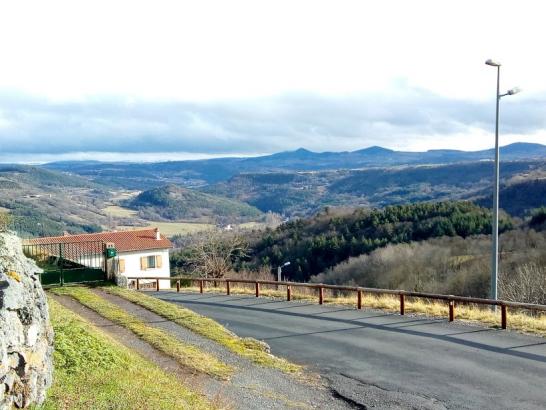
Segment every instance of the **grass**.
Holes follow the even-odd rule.
[[[533,315],[522,311],[515,311],[508,308],[507,325],[508,329],[540,335],[546,337],[546,314]],[[500,327],[501,320],[500,311],[494,312],[490,309],[474,305],[460,305],[455,306],[455,319],[473,322],[493,327]],[[448,318],[448,304],[435,301],[406,297],[405,306],[405,313],[420,314],[433,317]],[[363,293],[362,302],[363,307],[380,309],[392,312],[399,312],[399,298],[391,295],[375,295]],[[325,288],[324,295],[324,304],[330,304],[356,307],[356,291],[349,296],[340,295],[336,296],[330,293]],[[292,287],[291,296],[293,300],[313,301],[318,304],[318,293],[310,289]],[[277,298],[286,298],[286,288],[278,290],[262,286],[260,290],[261,296]],[[230,290],[232,294],[254,294],[254,287],[236,286],[232,284]],[[214,293],[225,293],[225,287],[221,286],[217,288],[207,286],[203,291]],[[196,286],[183,289],[196,292],[200,291]]]
[[[50,298],[49,303],[50,316],[55,333],[54,369],[54,379],[52,387],[48,391],[48,397],[40,409],[98,409],[208,409],[213,408],[204,397],[190,390],[174,376],[165,372],[155,365],[113,339],[77,315]]]
[[[238,228],[245,229],[253,229],[260,230],[265,229],[266,225],[265,223],[252,221],[251,222],[247,222],[237,225]]]
[[[135,216],[138,212],[130,209],[115,205],[110,205],[101,210],[108,215],[110,215],[116,217],[122,217],[122,218]]]
[[[131,230],[138,229],[148,229],[158,227],[162,233],[168,237],[171,237],[175,235],[185,235],[198,232],[209,230],[214,228],[213,224],[186,222],[167,222],[151,221],[147,221],[149,225],[137,227],[133,226],[118,226],[119,229]]]
[[[70,296],[102,316],[128,329],[140,338],[159,350],[170,356],[182,365],[188,368],[226,381],[233,372],[233,368],[194,346],[186,343],[164,331],[146,324],[135,316],[128,313],[116,305],[93,293],[90,289],[82,287],[70,287],[55,288],[50,291],[55,294]]]
[[[301,366],[296,365],[285,360],[272,355],[267,352],[264,345],[255,339],[249,338],[241,338],[235,335],[213,320],[200,315],[190,310],[168,302],[134,291],[113,286],[109,286],[102,288],[106,291],[124,298],[188,329],[194,332],[210,339],[224,346],[233,352],[252,361],[257,364],[278,369],[286,373],[294,374],[300,372]]]

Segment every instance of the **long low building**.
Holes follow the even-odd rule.
[[[118,283],[128,283],[122,278],[151,276],[170,278],[169,250],[173,247],[171,241],[155,229],[119,231],[72,235],[68,234],[61,236],[36,238],[26,241],[27,244],[39,247],[44,253],[59,256],[76,264],[93,268],[99,268],[105,270],[109,277],[114,277]],[[116,251],[116,257],[104,259],[102,255],[102,249],[97,252],[96,246],[101,243],[106,247],[113,247]],[[160,289],[166,289],[170,287],[170,280],[160,280]],[[127,285],[134,286],[133,282]],[[147,283],[143,279],[142,284]]]

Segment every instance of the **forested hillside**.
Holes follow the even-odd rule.
[[[334,284],[346,284],[380,288],[401,289],[425,292],[481,297],[489,297],[491,264],[491,235],[479,235],[465,238],[459,237],[449,237],[433,238],[423,241],[400,244],[390,244],[366,254],[350,258],[316,276],[312,277],[310,281]],[[532,303],[546,303],[546,231],[537,231],[523,228],[508,231],[500,236],[500,265],[499,289],[501,298]]]
[[[354,170],[343,170],[312,172],[279,172],[263,174],[243,174],[235,176],[228,181],[202,188],[205,192],[228,197],[249,203],[265,212],[270,211],[292,216],[304,217],[312,215],[326,206],[356,206],[379,207],[428,201],[465,200],[480,200],[480,204],[490,207],[492,202],[486,198],[491,196],[493,171],[493,162],[474,162],[460,164]],[[546,175],[546,161],[518,161],[503,163],[501,169],[501,180],[504,184],[513,179],[518,179],[519,183],[534,175]],[[546,197],[537,195],[527,204],[523,197],[517,208],[527,210],[546,204]],[[501,207],[510,206],[508,202],[501,201]],[[516,190],[525,186],[521,185],[512,189]]]
[[[172,185],[167,185],[140,193],[135,198],[125,201],[124,205],[132,209],[138,210],[141,217],[153,220],[202,220],[220,222],[237,222],[256,219],[262,214],[259,210],[247,204],[232,200]]]
[[[251,244],[253,251],[252,266],[267,265],[275,267],[287,261],[292,262],[285,272],[291,280],[306,281],[312,276],[321,273],[352,256],[364,254],[389,244],[405,243],[443,236],[459,236],[463,238],[473,235],[488,234],[491,230],[491,215],[488,209],[482,208],[469,202],[439,202],[392,206],[376,210],[370,210],[362,208],[349,212],[327,209],[311,218],[292,221],[264,233]],[[511,227],[510,219],[502,217],[499,230],[503,231]]]
[[[546,205],[546,178],[540,179],[531,179],[501,187],[499,197],[499,201],[500,205],[505,211],[514,216],[518,216],[522,217],[528,214],[533,209],[541,207]],[[492,202],[492,195],[487,196],[478,200],[477,203],[483,206],[491,206]]]
[[[107,191],[101,186],[82,177],[49,170],[38,167],[23,165],[0,165],[0,212],[9,213],[11,221],[10,228],[17,230],[21,236],[58,235],[66,231],[74,233],[90,232],[100,230],[102,224],[106,224],[107,220],[106,216],[100,213],[102,201],[106,199],[108,195]]]

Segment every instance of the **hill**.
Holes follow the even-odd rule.
[[[516,183],[502,186],[499,192],[499,206],[511,215],[521,217],[528,216],[530,211],[533,209],[546,206],[546,178],[541,179],[531,179]],[[475,202],[483,206],[491,206],[492,202],[492,195],[486,195]]]
[[[0,208],[10,213],[13,221],[11,227],[17,230],[21,236],[48,235],[59,235],[66,231],[73,233],[79,233],[96,231],[101,229],[101,225],[106,224],[108,218],[99,212],[100,205],[108,196],[108,192],[101,186],[83,177],[33,166],[0,164]]]
[[[292,263],[284,271],[290,280],[307,281],[312,276],[320,273],[351,257],[367,253],[389,244],[405,243],[443,236],[454,236],[467,237],[472,235],[487,234],[491,232],[491,216],[489,210],[480,207],[469,202],[439,202],[392,206],[379,210],[369,210],[361,208],[353,211],[340,212],[328,209],[310,218],[291,221],[276,228],[257,235],[252,245],[253,252],[251,264],[255,267],[262,265],[279,266],[288,260]],[[501,231],[511,226],[510,220],[501,219]]]
[[[202,188],[206,192],[232,198],[249,203],[264,212],[271,211],[291,216],[309,216],[326,206],[359,206],[378,207],[427,201],[440,201],[482,198],[492,191],[493,162],[479,161],[469,163],[368,169],[364,170],[346,170],[311,172],[275,172],[263,174],[243,174],[232,177],[230,180]],[[546,161],[505,161],[501,168],[501,181],[524,180],[529,176],[546,172]],[[533,208],[538,207],[533,200],[527,206],[522,202],[522,207]],[[485,202],[479,202],[484,205],[491,206]]]
[[[165,186],[145,191],[123,203],[127,207],[138,211],[142,218],[156,220],[202,220],[226,223],[254,220],[262,215],[259,210],[245,203],[184,188],[174,185]]]

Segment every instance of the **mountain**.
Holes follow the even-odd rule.
[[[433,150],[418,152],[395,151],[376,146],[350,152],[327,152],[317,153],[301,148],[295,151],[282,152],[270,155],[247,158],[222,158],[203,160],[175,161],[152,163],[57,162],[45,164],[46,168],[78,174],[111,186],[142,190],[153,188],[160,184],[172,183],[189,187],[197,187],[225,181],[240,173],[250,173],[312,171],[388,167],[407,165],[445,164],[493,159],[494,153],[493,149],[479,151]],[[501,161],[510,161],[546,158],[546,146],[541,144],[515,143],[501,148]]]
[[[123,203],[126,207],[137,210],[142,217],[153,220],[164,219],[173,221],[184,220],[198,220],[230,223],[253,220],[260,216],[261,212],[257,209],[247,204],[231,199],[224,198],[184,188],[174,185],[169,185],[142,192],[134,198],[128,200]]]

